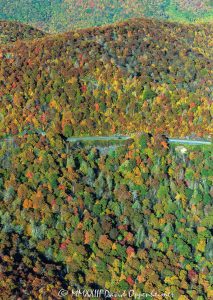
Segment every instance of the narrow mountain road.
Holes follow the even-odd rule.
[[[194,145],[210,145],[213,144],[209,141],[203,140],[198,140],[182,139],[176,139],[170,138],[167,140],[171,143],[185,144]]]
[[[73,137],[67,138],[67,142],[75,143],[76,142],[96,141],[125,141],[133,138],[131,136],[121,135],[114,135],[112,136],[83,136]],[[168,138],[168,142],[172,144],[174,143],[179,144],[198,145],[212,145],[211,141],[205,140],[186,139],[172,138]],[[26,132],[26,131],[14,136],[8,136],[5,138],[0,139],[0,143],[7,141],[8,142],[12,142],[12,140],[16,137],[21,137],[25,134],[32,134],[35,132]],[[37,131],[36,133],[40,134],[40,135],[44,136],[47,134],[43,131]]]
[[[89,141],[113,141],[128,140],[132,138],[131,136],[124,136],[120,135],[122,136],[96,136],[78,137],[72,137],[67,139],[68,142],[72,142]],[[194,145],[211,145],[211,143],[210,141],[202,140],[184,139],[182,139],[168,138],[168,142],[171,143],[185,144]]]

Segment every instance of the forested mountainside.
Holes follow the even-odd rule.
[[[164,134],[170,137],[177,136],[195,135],[204,137],[211,133],[211,125],[212,47],[211,43],[212,25],[182,25],[174,23],[142,19],[135,19],[121,24],[70,32],[65,34],[50,36],[29,42],[19,41],[1,46],[0,75],[0,95],[1,99],[0,132],[1,137],[10,134],[15,134],[27,128],[44,130],[50,135],[62,134],[66,137],[73,135],[95,135],[121,133],[141,131]]]
[[[4,299],[61,299],[60,289],[64,289],[68,299],[75,299],[78,292],[106,289],[112,296],[108,299],[113,299],[115,293],[124,293],[124,299],[128,299],[129,292],[141,294],[146,293],[146,299],[153,299],[153,294],[159,299],[204,300],[213,298],[211,286],[211,262],[213,258],[213,241],[211,236],[212,220],[212,145],[185,146],[169,144],[167,137],[181,137],[189,135],[203,138],[212,136],[211,118],[212,58],[212,25],[184,25],[147,19],[134,19],[123,23],[80,30],[49,36],[28,35],[32,40],[22,40],[19,33],[12,31],[15,41],[9,38],[0,48],[0,296]],[[67,142],[68,136],[111,135],[119,133],[128,134],[131,139],[114,143],[109,142]]]
[[[18,22],[0,21],[0,44],[4,44],[10,42],[14,42],[18,40],[27,40],[39,38],[45,35],[44,34],[41,30],[39,30],[34,28],[30,26],[22,24]]]
[[[3,299],[48,298],[59,299],[58,292],[62,287],[69,295],[70,299],[77,299],[75,292],[96,289],[106,289],[112,293],[128,293],[131,289],[135,293],[147,293],[147,298],[152,299],[153,292],[160,299],[172,299],[185,300],[198,299],[203,300],[212,298],[211,281],[211,267],[213,242],[211,237],[212,219],[211,200],[213,195],[211,169],[212,146],[182,146],[170,147],[164,137],[145,134],[136,137],[129,145],[124,144],[117,148],[102,152],[99,146],[81,146],[73,144],[68,152],[67,145],[60,136],[56,137],[54,146],[48,137],[35,134],[16,139],[10,146],[1,144],[0,177],[0,241],[0,254],[1,270],[0,291]]]
[[[60,32],[78,28],[84,28],[94,26],[99,26],[111,23],[123,21],[130,18],[145,17],[183,22],[192,22],[213,21],[213,14],[212,1],[206,0],[130,0],[56,0],[21,0],[17,1],[11,0],[0,0],[0,19],[13,20],[31,24],[43,30],[51,32]]]

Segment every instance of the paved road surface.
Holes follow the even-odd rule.
[[[95,141],[111,141],[128,140],[132,138],[129,136],[88,136],[86,137],[72,137],[67,139],[68,142]],[[168,142],[171,143],[185,144],[194,145],[211,145],[211,143],[210,141],[202,140],[182,139],[168,138]]]
[[[72,142],[72,143],[76,142],[91,141],[121,141],[128,140],[132,138],[131,136],[119,135],[115,135],[113,136],[87,136],[75,137],[71,137],[67,139],[67,142]],[[204,140],[184,139],[172,138],[168,138],[168,142],[172,144],[173,143],[181,144],[198,145],[210,145],[212,144],[211,141]],[[0,143],[2,142],[9,141],[11,142],[15,136],[8,136],[5,138],[0,139]],[[21,137],[22,136],[25,134],[30,134],[35,133],[30,131],[30,132],[25,131],[23,132],[18,134],[17,136]],[[43,135],[44,137],[46,133],[43,131],[38,131],[37,133]]]

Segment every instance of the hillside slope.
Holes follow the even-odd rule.
[[[11,0],[6,1],[0,0],[0,19],[15,20],[22,22],[31,24],[46,31],[55,32],[67,31],[76,28],[83,28],[93,26],[98,26],[116,22],[123,21],[129,18],[144,17],[152,17],[158,19],[168,19],[172,21],[188,22],[209,21],[213,19],[213,11],[211,3],[209,0],[183,0],[179,1],[175,0],[118,0],[120,1],[114,0],[78,0],[80,1],[72,0],[36,0],[38,1],[30,0],[26,1],[22,0],[17,1]]]
[[[205,136],[211,133],[210,99],[212,82],[211,77],[212,62],[211,57],[211,42],[209,38],[212,33],[212,27],[208,25],[188,26],[143,19],[137,19],[117,25],[77,31],[65,34],[41,38],[39,41],[13,43],[1,47],[0,78],[2,106],[0,127],[1,135],[22,131],[27,127],[40,128],[53,134],[58,133],[66,136],[84,134],[103,134],[122,133],[140,131],[157,132],[165,134],[171,137],[195,134],[199,136]]]
[[[150,294],[156,291],[160,295],[166,292],[168,299],[211,299],[212,294],[211,283],[211,268],[213,241],[211,237],[212,215],[211,201],[213,194],[211,170],[212,146],[200,147],[168,147],[164,138],[159,136],[141,135],[130,144],[102,154],[96,147],[74,147],[68,151],[61,138],[54,136],[55,146],[50,138],[34,134],[16,140],[16,147],[0,147],[0,257],[1,271],[0,292],[3,299],[18,299],[51,297],[56,299],[60,289],[64,288],[71,295],[71,299],[76,299],[73,290],[107,289],[114,293],[128,291],[134,288],[137,292]],[[10,164],[5,166],[6,158]]]
[[[26,25],[16,22],[0,21],[0,44],[10,42],[14,42],[18,40],[29,40],[39,38],[45,35],[44,34],[42,31],[27,25]]]

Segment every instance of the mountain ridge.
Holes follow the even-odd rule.
[[[131,18],[126,20],[120,21],[114,23],[97,26],[91,26],[83,28],[77,28],[73,29],[63,32],[58,32],[49,34],[33,26],[16,21],[10,21],[0,20],[0,27],[2,23],[10,25],[16,25],[21,27],[26,28],[37,31],[42,35],[38,37],[40,40],[44,39],[48,40],[59,39],[64,39],[68,38],[73,35],[76,35],[77,40],[81,35],[87,34],[91,34],[96,31],[104,33],[104,31],[109,30],[115,30],[120,27],[137,26],[142,26],[146,24],[158,24],[167,27],[171,26],[172,27],[178,27],[182,29],[189,30],[209,30],[209,31],[213,30],[213,21],[208,23],[204,22],[198,23],[180,23],[176,21],[168,20],[157,20],[153,18],[142,17],[140,18]],[[32,44],[37,42],[37,36],[34,41],[33,35],[30,39],[22,39],[16,41],[24,42]],[[15,44],[16,40],[14,43]]]
[[[211,89],[211,42],[208,36],[212,34],[212,27],[208,25],[182,25],[145,19],[137,20],[118,25],[88,29],[50,36],[29,42],[21,41],[2,46],[3,59],[0,65],[0,77],[2,102],[4,107],[3,114],[8,130],[23,131],[28,123],[37,128],[40,117],[46,119],[43,130],[67,134],[73,133],[77,135],[85,133],[103,135],[107,132],[114,133],[136,132],[135,130],[159,131],[172,137],[177,134],[181,137],[189,134],[208,135],[210,131],[210,113],[209,109]],[[12,109],[14,118],[8,117],[8,110]],[[35,118],[28,118],[28,113]]]

